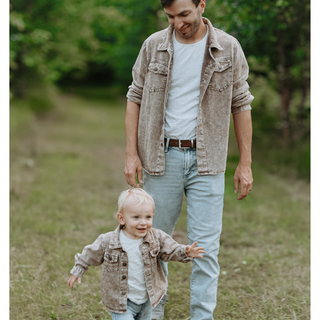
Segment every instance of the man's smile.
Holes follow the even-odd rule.
[[[187,29],[188,29],[190,25],[188,25],[186,26],[178,31],[181,31],[179,32],[185,33]]]

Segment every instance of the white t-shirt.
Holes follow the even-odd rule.
[[[123,248],[127,252],[128,258],[128,283],[127,298],[133,302],[137,304],[141,304],[147,301],[149,298],[146,287],[146,283],[145,278],[141,253],[139,247],[142,242],[143,242],[143,238],[136,240],[131,239],[126,237],[122,229],[120,232],[120,242]]]
[[[164,133],[167,138],[186,140],[195,139],[197,132],[197,118],[199,102],[201,73],[203,63],[204,55],[208,33],[208,30],[206,36],[199,42],[192,44],[183,44],[178,42],[175,37],[175,32],[173,32],[173,45],[174,49],[173,60],[172,78],[171,78],[166,111],[165,116]]]

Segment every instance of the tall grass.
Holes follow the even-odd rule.
[[[10,226],[10,315],[12,320],[27,319],[112,319],[101,303],[100,288],[101,267],[92,268],[85,274],[81,285],[72,290],[66,285],[74,260],[74,254],[81,251],[85,245],[93,242],[99,234],[112,230],[118,225],[115,216],[118,195],[126,186],[123,174],[125,154],[125,137],[124,130],[125,100],[96,100],[89,97],[83,98],[65,94],[54,96],[54,109],[38,118],[29,108],[13,102],[11,108],[11,166],[10,203],[11,207]],[[231,129],[229,155],[226,174],[226,189],[222,236],[219,259],[221,270],[215,319],[309,319],[309,185],[307,181],[271,172],[264,162],[253,161],[254,185],[249,197],[239,202],[233,192],[233,175],[237,162],[237,148],[233,131]],[[166,305],[165,319],[189,319],[189,278],[192,264],[169,263],[169,301]],[[184,203],[174,237],[182,243],[186,243],[186,203]]]

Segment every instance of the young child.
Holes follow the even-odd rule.
[[[159,259],[166,262],[171,261],[187,262],[195,258],[202,257],[199,253],[205,253],[202,247],[196,247],[197,241],[191,245],[181,245],[174,241],[169,235],[158,229],[152,228],[152,223],[154,212],[154,202],[151,196],[142,189],[136,188],[123,191],[119,197],[117,218],[120,224],[114,231],[100,235],[93,244],[85,246],[81,254],[75,254],[75,265],[70,272],[72,275],[67,283],[72,289],[74,282],[78,279],[79,285],[84,272],[88,270],[88,266],[96,266],[104,264],[101,279],[101,291],[102,301],[106,308],[110,310],[113,320],[130,320],[134,319],[145,320],[151,320],[151,311],[160,301],[166,292],[167,284]]]

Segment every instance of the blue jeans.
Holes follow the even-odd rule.
[[[112,319],[113,320],[151,320],[152,309],[150,300],[149,299],[144,303],[139,305],[135,303],[128,299],[127,302],[127,312],[122,314],[113,312],[110,311]]]
[[[163,176],[150,175],[144,171],[144,188],[148,193],[152,195],[155,202],[155,213],[153,219],[153,227],[158,228],[172,236],[175,226],[178,221],[180,214],[184,191],[187,199],[187,220],[188,244],[198,241],[197,246],[202,246],[206,252],[203,256],[203,259],[199,258],[194,259],[190,283],[191,295],[190,308],[191,320],[213,320],[213,311],[216,305],[216,297],[219,272],[218,255],[220,243],[220,236],[222,229],[222,220],[224,189],[224,173],[213,175],[198,175],[196,149],[187,149],[183,148],[165,147],[165,172]],[[161,262],[166,277],[168,274],[167,263]]]

